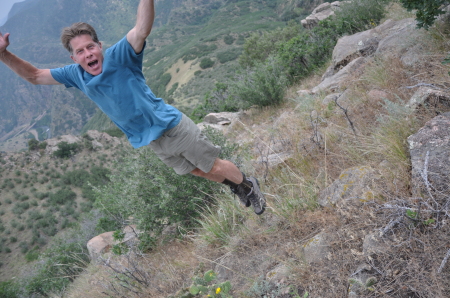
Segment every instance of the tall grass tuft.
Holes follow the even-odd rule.
[[[200,237],[209,244],[213,245],[224,246],[228,245],[231,237],[239,233],[244,227],[243,222],[248,216],[243,206],[239,206],[238,198],[234,198],[224,195],[218,199],[216,204],[209,206],[205,206],[200,218],[197,220],[202,230]]]

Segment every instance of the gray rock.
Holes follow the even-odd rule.
[[[239,120],[243,113],[239,112],[238,113],[226,112],[222,112],[220,113],[211,113],[206,116],[205,117],[203,122],[197,124],[198,127],[202,130],[209,126],[213,128],[221,131],[226,132],[231,125],[237,120]]]
[[[426,177],[429,184],[438,192],[448,191],[450,183],[449,176],[450,178],[450,112],[436,117],[429,121],[415,134],[408,137],[408,141],[412,167],[412,184],[415,195],[428,194],[428,189],[423,179]]]
[[[386,239],[382,238],[379,234],[380,233],[370,233],[365,236],[363,243],[363,253],[365,257],[385,253],[389,248],[389,244],[388,244]]]
[[[322,232],[306,241],[303,245],[303,254],[305,261],[309,264],[318,263],[325,260],[331,260],[332,256],[331,255],[331,249],[330,245],[332,237],[333,236],[325,232]]]
[[[374,198],[374,193],[372,190],[372,183],[377,177],[376,173],[371,167],[365,166],[358,167],[355,167],[344,170],[339,177],[329,186],[320,192],[318,202],[321,206],[327,206],[338,205],[342,207],[349,204],[354,206],[358,206],[362,203],[370,200]]]
[[[450,106],[450,94],[442,91],[431,88],[432,87],[420,86],[410,99],[407,106],[413,109],[416,109],[421,106],[425,105],[429,107],[436,106],[440,104],[447,105],[445,106]]]
[[[347,65],[334,75],[325,79],[318,85],[311,90],[315,94],[322,91],[325,92],[335,92],[340,90],[343,84],[348,82],[350,76],[354,74],[356,71],[360,70],[364,67],[366,60],[363,56],[353,60]]]

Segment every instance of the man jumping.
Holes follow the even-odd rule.
[[[61,41],[75,63],[61,68],[51,69],[39,69],[8,51],[9,41],[9,32],[3,35],[0,31],[0,60],[18,75],[32,84],[54,85],[63,84],[67,87],[75,87],[83,92],[123,131],[134,148],[149,145],[163,162],[174,169],[177,174],[183,175],[188,173],[227,185],[240,199],[241,203],[247,207],[252,206],[256,214],[261,215],[265,209],[265,198],[260,190],[257,178],[247,177],[230,161],[219,159],[220,147],[214,146],[202,133],[192,120],[171,105],[165,104],[161,98],[157,98],[146,84],[142,69],[143,54],[146,43],[145,41],[152,29],[155,14],[153,0],[141,0],[138,7],[136,25],[117,43],[103,52],[102,46],[93,27],[86,23],[76,23],[62,30]]]

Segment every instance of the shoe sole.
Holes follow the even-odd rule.
[[[257,188],[255,192],[260,194],[260,196],[263,200],[263,203],[261,207],[261,211],[259,212],[253,211],[256,213],[254,214],[261,215],[265,210],[265,198],[261,191],[260,190],[259,186],[259,181],[254,177],[250,177],[248,178],[256,181],[256,185],[252,182],[254,188]]]

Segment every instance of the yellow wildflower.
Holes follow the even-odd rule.
[[[221,290],[221,289],[219,286],[216,290],[216,294],[219,294]]]

